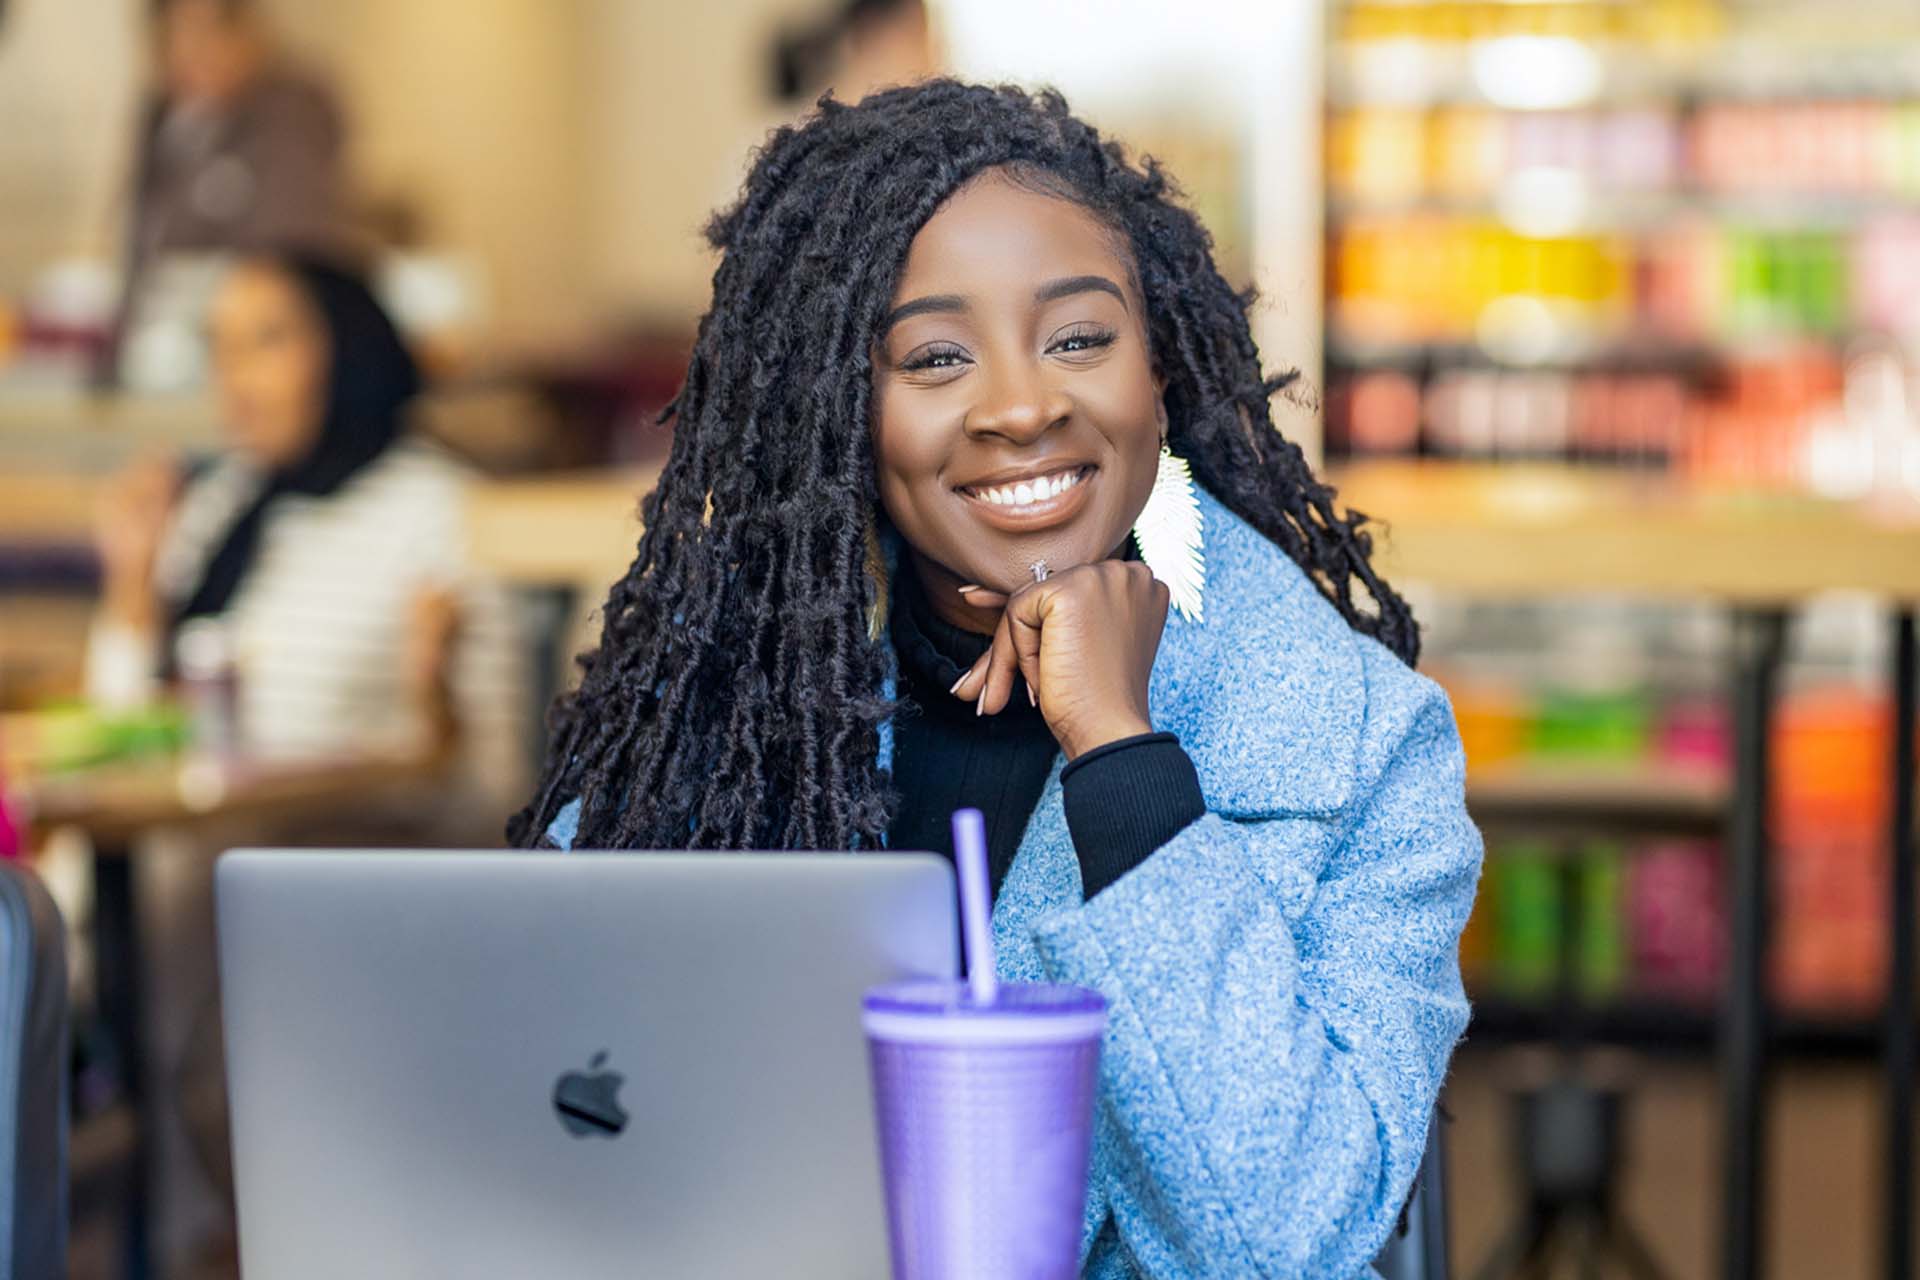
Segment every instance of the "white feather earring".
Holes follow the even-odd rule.
[[[1202,622],[1205,573],[1203,542],[1203,517],[1196,497],[1188,461],[1172,454],[1163,441],[1151,494],[1133,528],[1134,541],[1144,564],[1169,588],[1172,607],[1190,622]]]

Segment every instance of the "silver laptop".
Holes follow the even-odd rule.
[[[860,1011],[861,993],[877,981],[957,972],[957,933],[951,865],[935,855],[387,853],[239,850],[224,856],[217,870],[218,922],[243,1274],[251,1280],[534,1277],[825,1277],[848,1280],[887,1276],[886,1234]]]

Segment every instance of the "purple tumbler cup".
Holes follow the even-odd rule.
[[[863,1023],[868,1040],[895,1280],[1070,1280],[1076,1274],[1087,1188],[1100,1044],[1107,1006],[1098,992],[1066,985],[1000,984],[990,1004],[977,1002],[966,983],[929,981],[878,986],[864,998]]]

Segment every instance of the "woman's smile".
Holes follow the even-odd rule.
[[[1019,533],[1053,528],[1070,522],[1084,509],[1099,472],[1096,463],[1050,463],[1001,472],[954,488],[975,518],[997,530]]]

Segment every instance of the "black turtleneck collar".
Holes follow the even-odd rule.
[[[992,884],[997,892],[1059,751],[1042,715],[1029,702],[1024,682],[1017,678],[1008,706],[996,716],[978,716],[974,705],[952,695],[951,686],[990,646],[991,638],[955,626],[937,617],[916,573],[905,565],[894,577],[890,632],[900,666],[900,705],[895,722],[894,783],[902,798],[887,839],[891,848],[931,850],[952,857],[950,818],[955,808],[978,807],[986,818]]]

